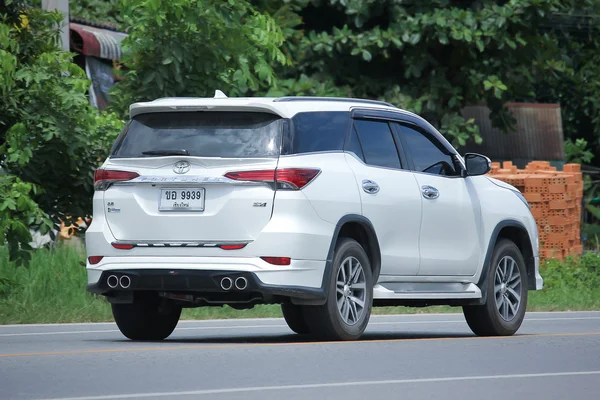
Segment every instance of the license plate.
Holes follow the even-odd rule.
[[[178,188],[176,189],[161,189],[161,193],[159,203],[159,211],[204,211],[205,203],[205,188]]]

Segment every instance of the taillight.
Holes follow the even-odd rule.
[[[261,259],[268,263],[273,265],[286,266],[291,264],[291,258],[287,257],[261,257]]]
[[[112,242],[114,243],[111,243],[113,248],[126,250],[133,249],[134,246],[132,244],[128,244],[120,243]]]
[[[91,265],[98,264],[103,258],[103,256],[90,256],[89,255],[88,260]]]
[[[248,171],[230,172],[224,175],[230,179],[240,181],[268,182],[275,182],[275,170],[259,170],[257,171]]]
[[[309,183],[317,176],[320,171],[316,169],[282,169],[276,171],[276,179],[279,186],[283,186],[282,188],[292,189],[294,190],[301,189]]]
[[[316,169],[302,168],[286,168],[284,169],[247,171],[231,172],[224,174],[227,178],[238,181],[249,181],[256,182],[277,183],[276,187],[279,189],[285,189],[298,190],[303,188],[315,178],[319,174],[320,170]]]
[[[243,248],[247,245],[245,244],[233,244],[229,245],[218,245],[218,247],[224,250],[238,250]]]
[[[122,181],[127,181],[139,177],[139,173],[128,171],[124,171],[101,169],[97,169],[94,174],[94,189],[101,191],[106,190],[112,183]]]

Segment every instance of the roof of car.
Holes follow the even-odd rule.
[[[414,115],[389,103],[373,100],[349,98],[292,96],[288,97],[226,97],[222,92],[217,91],[214,98],[199,98],[183,97],[161,98],[153,101],[133,103],[130,107],[130,116],[133,117],[140,114],[155,112],[210,110],[219,111],[223,110],[238,111],[255,111],[260,110],[278,115],[285,118],[290,118],[299,112],[320,111],[349,111],[354,108],[374,108],[380,110],[391,111]]]

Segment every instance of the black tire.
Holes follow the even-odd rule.
[[[179,320],[181,313],[181,307],[166,303],[161,303],[160,298],[153,294],[136,295],[132,304],[112,304],[112,311],[116,324],[123,335],[132,340],[141,341],[158,341],[163,340],[169,336],[174,330]]]
[[[485,283],[487,294],[485,304],[474,306],[464,306],[463,311],[466,321],[473,332],[479,336],[510,336],[517,332],[523,321],[526,312],[528,292],[526,263],[518,247],[512,241],[505,239],[500,239],[496,245],[490,262],[488,275]],[[498,307],[496,298],[500,298],[507,304],[502,290],[509,290],[507,295],[513,303],[515,298],[510,290],[499,284],[501,292],[495,293],[496,276],[500,261],[506,260],[510,264],[512,259],[515,263],[520,275],[520,290],[512,289],[521,296],[515,313],[508,305]],[[508,321],[500,313],[510,312],[512,316]],[[499,278],[503,283],[502,271],[501,267]],[[516,282],[516,279],[511,281]]]
[[[370,262],[362,246],[353,239],[345,238],[340,238],[336,245],[329,282],[327,302],[321,306],[303,306],[304,317],[312,335],[325,339],[338,340],[356,340],[361,337],[369,321],[372,306],[373,292],[373,282]],[[364,293],[364,306],[361,313],[357,313],[356,321],[350,325],[345,321],[338,309],[336,284],[338,274],[343,263],[348,257],[352,257],[360,262],[364,275],[365,288]]]
[[[282,303],[281,308],[284,318],[289,328],[293,331],[298,334],[307,334],[311,332],[304,318],[303,309],[302,307],[291,303]]]

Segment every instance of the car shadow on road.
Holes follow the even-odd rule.
[[[179,335],[171,337],[163,341],[146,343],[179,344],[272,344],[274,345],[283,344],[323,343],[321,342],[338,343],[345,343],[347,342],[329,341],[304,335],[291,334],[260,334],[244,335],[243,333],[237,334],[217,335],[213,334],[209,335],[186,333],[184,338]],[[365,333],[357,342],[369,343],[374,342],[424,340],[458,339],[465,338],[473,338],[477,336],[467,333],[445,332],[386,332],[384,333],[378,332],[376,333]],[[118,340],[107,340],[113,343],[127,342],[131,342],[125,338]],[[100,341],[107,342],[106,339]]]

